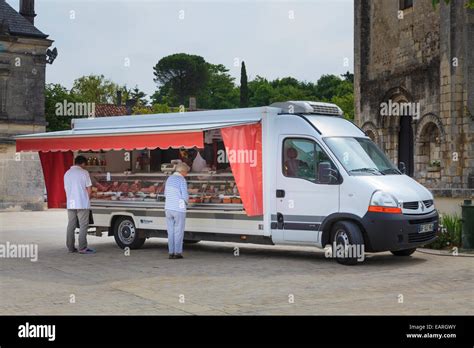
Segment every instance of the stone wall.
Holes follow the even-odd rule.
[[[40,210],[44,208],[44,181],[38,154],[28,153],[16,154],[14,135],[45,132],[45,82],[46,50],[50,45],[52,41],[46,39],[18,37],[2,34],[0,38],[0,209],[17,209]]]
[[[441,41],[440,54],[440,109],[442,120],[446,130],[446,135],[443,150],[443,164],[441,172],[441,186],[445,188],[467,188],[469,175],[474,168],[472,148],[473,141],[472,134],[474,129],[473,120],[469,115],[468,100],[474,98],[474,89],[469,89],[468,82],[469,72],[474,66],[472,55],[469,51],[473,49],[472,38],[468,38],[468,31],[472,29],[473,23],[472,18],[474,11],[466,9],[458,3],[458,6],[441,5],[441,18],[440,29],[444,34]],[[470,78],[474,77],[471,72]]]
[[[13,38],[6,36],[0,36],[0,42],[2,49],[0,53],[0,122],[41,125],[45,126],[45,99],[44,95],[45,81],[46,50],[52,41],[43,39]]]
[[[434,10],[430,0],[413,1],[413,7],[399,12],[399,1],[356,0],[354,4],[355,14],[355,122],[378,143],[394,162],[398,164],[399,135],[401,116],[380,116],[380,106],[382,102],[410,102],[419,103],[420,113],[418,118],[412,116],[411,123],[413,141],[414,177],[428,187],[449,189],[468,188],[469,176],[474,170],[474,121],[472,116],[474,104],[474,11],[463,7],[465,0],[453,1],[448,6],[443,2]],[[433,165],[439,160],[440,166]]]
[[[0,144],[0,209],[10,209],[41,210],[45,208],[44,197],[44,180],[38,153],[23,153],[16,155],[15,145],[10,145]]]

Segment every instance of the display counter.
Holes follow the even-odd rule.
[[[92,188],[91,203],[94,206],[124,206],[128,207],[135,206],[155,208],[164,208],[164,190],[165,182],[170,174],[160,173],[135,174],[129,173],[91,173],[91,177],[93,184]],[[231,173],[189,173],[186,178],[188,184],[189,204],[189,209],[234,210],[243,210],[242,202],[233,177]]]

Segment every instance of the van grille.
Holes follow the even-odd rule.
[[[404,202],[403,204],[403,208],[406,209],[413,210],[417,210],[419,205],[419,202],[417,201],[413,201],[415,202]]]
[[[409,220],[409,224],[420,224],[432,222],[437,222],[438,218],[436,216],[434,217],[427,218],[421,219],[417,219]]]
[[[433,200],[424,200],[423,203],[427,209],[428,208],[431,207],[433,204],[434,203]]]
[[[431,231],[433,232],[419,233],[409,233],[408,236],[408,242],[411,243],[415,243],[424,242],[430,240],[435,237],[436,233],[435,231]]]

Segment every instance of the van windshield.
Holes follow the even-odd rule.
[[[324,140],[331,150],[341,163],[350,175],[400,175],[401,173],[390,161],[385,155],[370,139],[353,137],[326,137]]]

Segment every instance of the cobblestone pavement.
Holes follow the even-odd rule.
[[[89,245],[99,251],[94,255],[68,254],[65,245],[66,214],[64,210],[51,210],[42,212],[0,212],[0,243],[38,244],[39,258],[36,263],[26,259],[0,258],[0,314],[7,314],[197,314],[202,315],[239,314],[256,315],[381,314],[474,314],[474,258],[457,256],[438,256],[418,252],[407,258],[394,257],[389,253],[369,254],[365,263],[352,267],[343,266],[325,258],[323,252],[313,248],[247,245],[243,244],[202,242],[194,245],[185,245],[184,260],[167,260],[166,239],[149,239],[141,250],[132,250],[130,256],[125,256],[124,251],[117,247],[113,238],[88,236]],[[234,256],[234,246],[240,246],[240,256]]]

